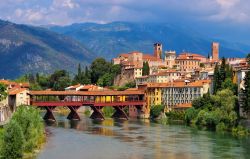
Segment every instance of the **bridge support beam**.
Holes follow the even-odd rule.
[[[92,119],[104,120],[105,119],[101,109],[103,108],[99,106],[98,107],[94,106],[90,106],[93,111],[93,112],[90,117]]]
[[[113,115],[112,114],[112,118],[124,119],[128,120],[128,116],[124,110],[124,108],[127,106],[114,106],[113,109],[114,107],[115,111]]]
[[[55,106],[51,107],[50,106],[46,106],[45,109],[47,110],[45,116],[42,118],[45,120],[51,120],[56,121],[56,120],[53,114],[53,111],[56,107]]]
[[[81,107],[79,106],[68,106],[68,107],[70,110],[70,112],[68,116],[67,115],[67,119],[72,120],[80,120],[80,116],[78,115],[77,110]]]

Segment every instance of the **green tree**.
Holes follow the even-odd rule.
[[[116,65],[112,65],[111,68],[111,72],[109,73],[111,73],[115,76],[119,74],[121,74],[121,65],[119,64],[114,64]]]
[[[56,71],[50,76],[49,80],[50,84],[50,88],[52,88],[54,90],[64,90],[65,88],[66,87],[70,85],[71,84],[71,80],[69,76],[69,73],[65,70],[58,70]]]
[[[220,69],[220,77],[219,80],[220,78],[219,82],[222,83],[226,78],[226,61],[224,57],[223,56],[222,61],[219,71]]]
[[[186,123],[190,123],[193,119],[194,121],[194,119],[197,115],[198,111],[193,107],[189,108],[188,108],[185,113],[185,119]]]
[[[135,88],[136,86],[136,85],[135,81],[131,81],[133,82],[129,82],[125,84],[125,87],[130,88]]]
[[[249,113],[250,111],[250,71],[246,72],[246,74],[244,80],[244,87],[246,87],[242,90],[243,94],[243,108],[244,112]],[[247,58],[248,65],[250,65],[250,54],[248,54],[246,60]]]
[[[0,83],[0,101],[4,100],[4,98],[5,100],[7,96],[6,87],[4,84]]]
[[[98,85],[103,87],[108,86],[112,86],[113,82],[113,75],[109,73],[105,73],[101,78],[99,78],[97,83]]]
[[[105,73],[110,72],[111,67],[111,63],[106,61],[104,58],[99,58],[95,59],[92,63],[90,69],[91,67],[91,82],[93,83],[97,83],[98,79],[104,75]]]
[[[150,71],[149,65],[148,62],[143,62],[143,66],[142,73],[143,76],[148,75],[149,75]]]
[[[42,120],[42,119],[38,110],[32,107],[24,106],[20,106],[14,114],[11,120],[13,120],[20,126],[24,136],[24,151],[27,152],[32,152],[44,139],[44,126]]]
[[[221,89],[229,89],[234,92],[235,96],[237,93],[237,85],[233,83],[231,78],[229,77],[230,78],[226,78],[224,82],[223,82],[221,87],[223,88]]]
[[[7,159],[15,159],[22,158],[23,154],[24,142],[24,138],[23,133],[21,129],[21,128],[16,121],[12,120],[5,126],[3,136],[3,142],[2,144],[4,145],[2,149],[2,158]]]
[[[214,71],[213,86],[213,91],[214,95],[221,87],[220,78],[220,73],[218,64],[216,64]]]
[[[156,118],[160,116],[159,115],[164,111],[164,106],[162,105],[153,105],[152,107],[151,105],[150,111],[150,115],[152,118]]]

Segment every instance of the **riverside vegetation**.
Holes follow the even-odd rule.
[[[40,112],[36,109],[32,107],[24,106],[20,106],[14,114],[8,124],[3,127],[4,128],[0,130],[0,158],[7,159],[16,159],[21,158],[24,156],[34,155],[33,154],[35,150],[40,148],[41,146],[45,141],[45,131],[44,124],[40,115]]]
[[[212,96],[209,92],[202,97],[195,99],[192,103],[192,107],[184,111],[171,111],[166,114],[168,121],[177,120],[182,121],[191,126],[196,126],[214,130],[218,132],[231,132],[235,136],[249,136],[249,130],[239,124],[241,118],[239,115],[239,104],[237,96],[238,94],[237,85],[233,83],[233,72],[231,67],[226,63],[225,58],[222,58],[222,65],[216,65],[214,72],[214,77],[213,81],[214,85],[213,90],[214,94]],[[242,90],[243,96],[243,111],[249,114],[250,110],[250,72],[247,72],[244,80],[245,82],[245,88],[246,89]],[[154,118],[158,117],[164,109],[164,106],[159,105],[157,106],[151,106],[151,117]],[[250,54],[248,54],[246,59],[249,65],[250,63]],[[165,121],[167,119],[162,119]],[[163,123],[168,123],[167,121]]]

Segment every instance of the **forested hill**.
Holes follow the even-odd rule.
[[[82,44],[71,38],[48,30],[44,28],[16,24],[9,22],[0,20],[0,78],[15,78],[26,73],[34,73],[38,72],[43,73],[50,73],[57,69],[65,69],[71,71],[75,71],[77,67],[78,63],[85,65],[90,63],[95,57],[95,55],[87,49]]]

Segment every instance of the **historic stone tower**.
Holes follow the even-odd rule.
[[[154,46],[154,56],[158,58],[159,59],[161,59],[162,55],[162,44],[158,43],[155,43]]]
[[[219,43],[215,42],[212,42],[212,59],[218,61],[219,61]]]

